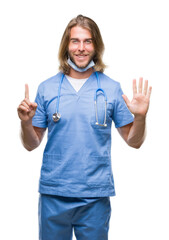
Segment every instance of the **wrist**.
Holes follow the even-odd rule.
[[[140,121],[145,121],[146,119],[146,115],[136,114],[135,113],[134,118],[135,120]]]
[[[31,119],[24,121],[26,120],[21,120],[21,126],[23,127],[27,127],[32,126],[32,117]]]

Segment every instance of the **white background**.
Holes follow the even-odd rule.
[[[37,88],[40,82],[58,73],[58,64],[57,55],[61,37],[66,26],[71,19],[79,14],[83,14],[95,20],[101,31],[106,48],[104,56],[104,61],[108,66],[105,73],[120,83],[126,95],[131,99],[132,95],[132,79],[141,77],[148,79],[153,88],[150,107],[147,119],[147,138],[142,147],[138,150],[128,147],[113,127],[112,132],[112,166],[114,175],[116,191],[116,197],[111,198],[112,213],[110,224],[109,238],[114,240],[131,239],[129,240],[169,239],[169,178],[168,151],[169,147],[168,138],[169,131],[168,122],[169,116],[168,99],[169,75],[168,71],[169,63],[169,42],[168,27],[169,19],[167,1],[163,0],[127,0],[95,1],[87,0],[83,1],[31,0],[27,1],[21,0],[7,0],[0,3],[0,70],[1,134],[0,181],[0,221],[0,239],[7,240],[12,239],[23,240],[38,239],[38,184],[42,155],[46,140],[46,135],[40,147],[32,152],[27,152],[22,146],[19,135],[20,129],[20,122],[17,115],[17,107],[24,97],[24,84],[28,82],[30,89],[30,99],[34,100]]]

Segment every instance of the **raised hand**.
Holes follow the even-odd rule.
[[[35,114],[37,106],[37,104],[35,103],[30,102],[29,97],[29,88],[27,84],[25,84],[25,98],[21,103],[17,109],[19,118],[23,121],[26,121],[24,122],[31,120]]]
[[[136,116],[143,116],[145,117],[147,113],[149,107],[150,97],[152,89],[152,87],[149,87],[148,89],[148,81],[147,79],[144,83],[144,90],[143,87],[143,78],[140,77],[139,80],[139,85],[137,90],[136,79],[133,80],[133,98],[130,102],[126,95],[122,95],[123,98],[126,103],[127,107],[129,108],[130,112]]]

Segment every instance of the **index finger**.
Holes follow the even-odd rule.
[[[137,88],[136,79],[133,79],[133,95],[137,94]]]
[[[29,99],[29,89],[28,84],[25,84],[25,98]]]

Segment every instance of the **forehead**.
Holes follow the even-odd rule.
[[[72,27],[70,31],[70,38],[76,38],[81,39],[92,38],[92,36],[89,30],[85,28],[83,28],[79,26],[74,26],[76,27]]]

